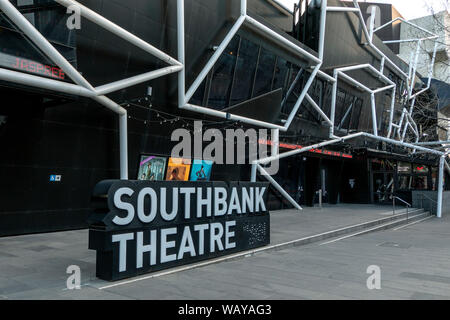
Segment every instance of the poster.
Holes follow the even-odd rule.
[[[163,157],[144,155],[146,156],[141,156],[140,160],[138,176],[138,180],[149,181],[163,181],[164,179],[167,158]]]
[[[167,171],[166,180],[169,181],[188,181],[189,177],[190,170],[191,164],[191,159],[169,158],[169,161]]]
[[[210,179],[213,162],[214,161],[206,160],[194,160],[192,166],[192,168],[190,177],[190,181],[209,181]]]

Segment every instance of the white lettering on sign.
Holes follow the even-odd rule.
[[[266,208],[268,183],[239,182],[227,184],[222,182],[190,183],[119,181],[111,185],[106,197],[102,196],[106,185],[112,182],[107,181],[100,183],[94,194],[96,201],[102,200],[108,207],[110,212],[104,216],[96,212],[92,219],[100,223],[93,223],[90,232],[89,247],[103,253],[97,256],[101,278],[107,280],[116,280],[203,260],[267,245],[270,241],[270,218]]]
[[[213,188],[209,187],[205,188],[172,188],[170,197],[166,188],[161,188],[159,198],[156,191],[150,187],[144,188],[138,193],[136,204],[132,204],[130,200],[134,192],[131,188],[124,187],[119,189],[115,192],[113,201],[116,208],[122,210],[127,214],[122,217],[116,215],[112,221],[115,224],[121,226],[130,224],[135,217],[137,211],[137,217],[142,223],[147,224],[153,222],[159,213],[162,219],[169,222],[175,220],[181,211],[185,219],[191,219],[191,201],[196,199],[196,212],[195,216],[199,218],[224,216],[226,214],[230,215],[234,213],[239,214],[245,214],[263,211],[267,211],[264,200],[264,194],[267,187],[232,188],[229,203],[227,202],[228,193],[226,188],[220,187]],[[180,197],[184,197],[184,207],[180,209],[178,205]],[[171,203],[169,211],[168,209],[168,203]]]
[[[160,263],[167,263],[178,260],[183,260],[186,256],[193,257],[207,253],[213,253],[235,248],[236,247],[234,227],[236,226],[236,221],[226,221],[224,224],[219,222],[208,224],[193,225],[193,227],[187,226],[180,228],[181,240],[177,244],[178,232],[177,227],[155,230],[139,231],[135,233],[129,233],[117,234],[112,236],[112,242],[119,244],[119,272],[125,272],[129,266],[127,264],[128,256],[127,247],[129,241],[136,241],[136,268],[140,269],[144,267],[144,255],[149,255],[149,266],[153,266],[157,264],[158,258]],[[209,250],[205,253],[205,240],[209,241]],[[157,257],[158,247],[161,249],[160,257]],[[149,235],[149,240],[145,241],[145,234]],[[197,247],[194,243],[198,243]]]

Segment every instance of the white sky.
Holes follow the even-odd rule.
[[[371,1],[366,2],[385,3],[392,3],[397,10],[403,15],[405,19],[413,19],[432,14],[431,8],[436,12],[450,9],[449,0],[375,0]],[[289,8],[293,8],[294,3],[298,2],[298,0],[276,0],[281,3],[282,3]],[[364,0],[359,2],[365,2]]]

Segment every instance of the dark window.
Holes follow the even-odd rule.
[[[295,65],[291,65],[291,67],[288,84],[287,91],[287,97],[285,97],[284,104],[282,107],[282,112],[289,115],[292,111],[294,106],[298,99],[299,95],[298,95],[303,87],[303,70],[299,67]]]
[[[238,49],[239,47],[240,37],[234,37],[229,44],[215,65],[213,71],[213,75],[209,97],[208,106],[216,110],[220,110],[229,106],[229,101],[233,76],[235,68]]]
[[[38,31],[71,63],[76,67],[76,34],[75,30],[70,30],[66,25],[67,19],[66,8],[56,3],[52,0],[13,0],[12,2],[28,21],[33,24]],[[17,64],[16,58],[28,59],[30,61],[20,61],[22,71],[36,73],[35,68],[41,64],[53,66],[52,62],[35,48],[31,41],[16,27],[10,23],[7,17],[0,13],[0,31],[2,35],[0,38],[0,65],[9,68],[17,69],[11,61]]]
[[[283,88],[283,97],[285,93],[286,95],[287,89],[287,85],[286,85],[289,72],[289,63],[285,60],[281,58],[278,58],[274,76],[272,90],[276,90],[280,88]]]
[[[259,59],[258,67],[256,75],[254,92],[253,93],[253,97],[256,97],[271,91],[273,77],[276,60],[276,57],[270,52],[263,48],[262,47]]]
[[[363,102],[362,100],[358,98],[355,103],[353,108],[350,126],[350,130],[357,130],[359,126],[359,122],[362,110]]]
[[[234,105],[245,101],[251,98],[251,96],[254,80],[257,62],[257,58],[259,50],[259,47],[255,44],[245,39],[242,39],[237,59],[237,65],[235,74],[235,78],[231,96],[230,105]]]
[[[339,126],[347,109],[345,104],[346,100],[346,95],[347,95],[345,91],[338,89],[336,100],[335,119],[335,126]]]
[[[199,87],[191,98],[190,103],[194,105],[203,106],[205,91],[207,78],[206,78]]]

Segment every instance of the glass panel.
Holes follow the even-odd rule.
[[[276,90],[280,88],[283,88],[283,97],[287,90],[287,84],[286,84],[289,71],[289,67],[290,67],[288,62],[282,58],[278,58],[277,64],[275,69],[275,73],[273,83],[272,90]]]
[[[235,78],[232,92],[231,96],[230,105],[235,105],[245,101],[251,98],[251,96],[254,80],[257,62],[257,59],[259,51],[259,47],[255,44],[245,39],[242,39],[237,60],[237,66],[235,74]]]
[[[410,163],[400,162],[398,164],[398,172],[401,173],[411,173],[411,165]]]
[[[399,180],[398,184],[399,186],[399,190],[410,190],[411,188],[411,179],[413,179],[409,176],[399,176]]]
[[[256,97],[271,91],[273,77],[276,60],[276,57],[270,52],[263,48],[261,50],[257,72],[255,82],[255,86],[254,90],[253,97]]]
[[[233,38],[215,65],[213,71],[213,75],[209,97],[208,106],[216,110],[220,110],[229,106],[229,101],[233,76],[235,68],[240,37],[237,36]]]
[[[336,127],[340,124],[346,109],[345,110],[346,92],[340,89],[339,88],[337,92],[336,103],[336,108],[335,113],[336,111],[335,118],[335,125]]]
[[[194,105],[203,106],[204,97],[206,85],[207,77],[201,84],[192,97],[189,103],[193,104]]]
[[[287,91],[291,91],[290,95],[285,99],[285,104],[283,107],[282,112],[286,114],[290,114],[294,106],[298,99],[298,95],[303,87],[303,76],[301,72],[301,68],[295,65],[291,65],[291,70],[288,83],[288,87]],[[299,76],[299,72],[300,74],[302,76]]]
[[[55,2],[51,0],[15,0],[11,2],[17,6],[19,10],[29,22],[31,22],[42,35],[71,63],[76,67],[76,31],[68,29],[66,25],[67,18],[66,9]],[[21,65],[25,65],[28,67],[22,67],[23,71],[28,71],[34,73],[39,73],[46,76],[45,71],[41,72],[35,71],[39,68],[41,71],[43,64],[51,66],[53,64],[31,45],[31,41],[24,36],[17,28],[8,22],[6,16],[0,15],[0,27],[4,27],[8,29],[1,29],[0,45],[2,54],[7,56],[2,57],[2,65],[9,68],[10,62],[5,62],[5,59],[16,59],[16,57],[27,59],[31,61],[19,61]]]
[[[359,126],[359,122],[362,110],[363,102],[364,101],[358,98],[355,103],[353,108],[351,120],[350,129],[353,130],[357,130]]]

